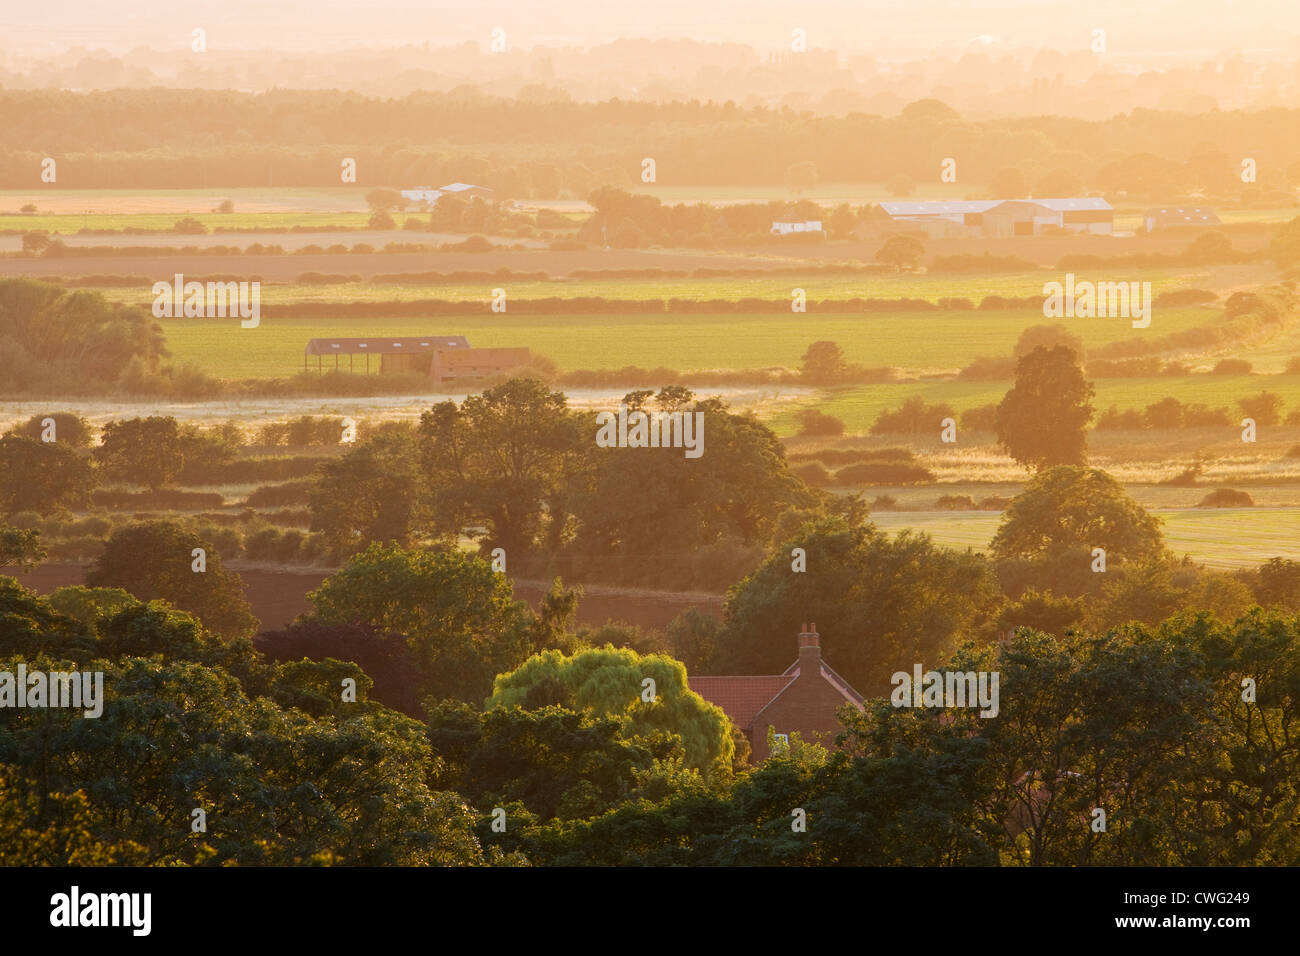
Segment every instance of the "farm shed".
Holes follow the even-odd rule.
[[[379,357],[373,364],[376,373],[418,372],[430,375],[434,356],[436,350],[470,350],[469,343],[463,335],[429,335],[415,337],[313,338],[307,344],[304,356],[304,371],[308,371],[310,359],[315,358],[318,374],[322,374],[326,367],[324,360],[326,356],[334,355],[334,370],[343,370],[342,356],[348,356],[347,371],[372,371],[372,354]],[[357,359],[364,356],[364,369]]]
[[[1113,232],[1113,209],[1106,200],[1094,197],[1083,198],[1010,200],[995,205],[983,213],[983,229],[985,237],[1028,236],[1040,235],[1051,228],[1073,233],[1106,234]]]
[[[334,356],[332,370],[369,373],[373,370],[380,374],[413,373],[429,376],[435,384],[488,377],[529,363],[531,354],[528,348],[472,348],[464,335],[428,335],[415,337],[323,338],[308,340],[304,356],[304,371],[310,371],[311,358],[315,358],[318,375],[331,367],[324,362],[327,356]]]
[[[1145,227],[1148,232],[1160,229],[1194,226],[1215,226],[1222,225],[1222,221],[1212,208],[1199,206],[1170,206],[1151,207],[1144,214],[1143,218]]]

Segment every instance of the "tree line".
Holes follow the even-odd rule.
[[[983,186],[997,179],[1019,195],[1118,191],[1165,200],[1196,191],[1242,199],[1271,192],[1285,198],[1300,179],[1300,136],[1294,110],[1216,111],[1198,114],[1138,109],[1096,123],[1050,117],[967,119],[936,99],[916,101],[891,118],[857,112],[831,117],[788,109],[742,108],[730,102],[532,101],[481,96],[468,103],[434,92],[384,99],[334,91],[273,90],[263,93],[135,89],[78,93],[49,90],[0,90],[0,188],[37,188],[45,157],[57,159],[59,186],[75,188],[191,188],[340,185],[342,159],[356,159],[359,187],[403,187],[459,181],[490,186],[505,198],[583,198],[596,186],[638,183],[644,157],[656,160],[656,182],[677,185],[807,183],[807,168],[795,178],[791,168],[812,162],[820,182],[885,182],[901,175],[915,182],[938,181],[944,158],[958,159],[958,181]],[[1217,145],[1222,143],[1250,143],[1258,181],[1243,184],[1241,158]],[[1122,144],[1122,151],[1080,153],[1078,142]],[[160,114],[175,118],[162,130],[155,123]]]

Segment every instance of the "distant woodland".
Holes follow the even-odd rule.
[[[1093,123],[1055,116],[971,120],[937,99],[917,100],[892,117],[852,111],[834,118],[796,109],[744,108],[733,103],[540,100],[493,97],[469,87],[446,93],[421,92],[390,100],[334,91],[214,92],[147,88],[84,93],[44,90],[0,90],[0,189],[39,189],[42,159],[56,158],[61,188],[187,188],[339,185],[342,158],[356,159],[359,188],[464,181],[492,187],[499,198],[584,198],[598,185],[639,186],[643,158],[655,159],[658,184],[680,186],[790,183],[795,190],[820,182],[938,182],[942,160],[956,158],[958,183],[970,183],[972,196],[999,175],[1018,170],[1037,195],[1087,192],[1167,199],[1198,191],[1207,196],[1276,203],[1293,197],[1300,178],[1300,109],[1190,113],[1141,109]],[[1247,156],[1257,163],[1257,183],[1243,184],[1240,165]]]

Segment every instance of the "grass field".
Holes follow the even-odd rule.
[[[849,361],[870,366],[955,369],[981,354],[1008,355],[1024,328],[1044,322],[1039,312],[990,310],[946,313],[878,314],[585,315],[491,315],[351,320],[264,317],[258,329],[241,329],[238,322],[214,319],[162,320],[169,348],[178,362],[193,362],[218,377],[233,379],[290,375],[301,366],[303,348],[310,337],[382,335],[465,334],[476,347],[524,346],[553,360],[563,369],[618,369],[629,365],[681,369],[796,367],[809,344],[825,338],[839,343]],[[1126,319],[1076,320],[1086,348],[1132,336],[1159,335],[1202,324],[1219,313],[1210,308],[1164,310],[1148,330],[1134,330]],[[901,387],[914,391],[942,388],[962,397],[962,408],[994,399],[983,397],[1006,390],[996,383],[913,384]],[[834,393],[829,403],[838,407],[871,406],[876,387]]]
[[[1227,568],[1255,566],[1276,555],[1300,561],[1300,509],[1247,508],[1243,509],[1209,509],[1159,510],[1154,512],[1162,521],[1162,529],[1168,546],[1176,555],[1188,554],[1194,560],[1213,567]],[[939,544],[961,548],[986,549],[997,529],[1002,515],[994,512],[882,512],[872,514],[872,520],[883,529],[894,532],[908,528],[926,532]]]
[[[211,230],[219,227],[227,229],[287,229],[297,225],[319,228],[332,227],[363,228],[368,225],[369,212],[319,212],[297,211],[212,213],[209,208],[182,212],[152,213],[38,213],[31,215],[0,214],[0,230],[38,230],[65,235],[74,234],[83,228],[119,230],[134,228],[160,232],[158,245],[183,245],[187,235],[170,231],[179,219],[188,216],[197,220]],[[105,236],[103,240],[107,244],[113,237]],[[175,241],[168,239],[170,235],[175,235]],[[401,215],[396,219],[400,228]]]
[[[889,276],[809,276],[688,278],[648,279],[582,279],[522,282],[503,279],[470,284],[394,284],[366,281],[324,284],[262,283],[263,304],[317,302],[326,308],[334,302],[369,301],[402,301],[428,298],[465,301],[490,301],[493,287],[504,287],[511,299],[599,297],[621,300],[672,299],[714,299],[735,300],[746,297],[789,301],[795,288],[802,288],[808,300],[852,298],[915,298],[935,302],[944,297],[965,298],[977,305],[987,295],[1010,297],[1041,296],[1044,283],[1058,275],[1049,271],[981,276],[909,275]],[[1195,271],[1178,273],[1162,270],[1141,273],[1141,281],[1151,281],[1153,294],[1186,286],[1194,288],[1205,275]],[[116,287],[100,289],[109,298],[132,303],[152,302],[151,286],[143,284],[137,287]],[[339,255],[335,272],[352,276],[348,256]],[[124,264],[121,271],[131,275],[130,264]],[[490,271],[490,264],[484,261],[484,271]],[[435,261],[430,270],[439,271]]]
[[[188,212],[208,212],[227,198],[234,203],[236,212],[272,213],[277,212],[367,212],[364,197],[367,187],[356,185],[341,185],[336,187],[304,187],[282,186],[190,189],[69,189],[52,186],[36,190],[0,190],[0,213],[17,213],[26,203],[35,205],[39,213],[60,213],[81,215],[88,212],[101,214],[162,213],[183,215]]]

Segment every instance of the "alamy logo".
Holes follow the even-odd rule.
[[[256,328],[260,322],[260,281],[212,282],[185,281],[183,274],[176,273],[171,284],[161,280],[153,285],[152,292],[155,297],[152,309],[155,318],[203,317],[210,318],[241,318],[241,328]]]
[[[892,675],[891,682],[895,687],[891,695],[891,702],[894,707],[924,707],[947,708],[980,706],[980,717],[996,717],[999,711],[999,690],[1000,672],[927,671],[923,675],[921,664],[915,664],[913,673],[897,672]]]
[[[18,664],[17,673],[6,671],[0,672],[0,708],[45,708],[49,707],[82,709],[85,718],[100,718],[103,707],[103,672],[28,672],[25,664]]]
[[[1043,315],[1048,318],[1074,317],[1079,318],[1104,317],[1119,317],[1132,318],[1132,328],[1147,328],[1151,321],[1151,282],[1106,282],[1076,281],[1073,273],[1068,273],[1064,284],[1054,281],[1045,282],[1043,289],[1044,300]]]
[[[54,894],[50,900],[52,906],[50,925],[56,927],[131,927],[135,936],[149,936],[151,929],[151,893],[145,893],[81,893],[78,886],[73,885],[68,893]]]
[[[629,412],[627,405],[620,405],[618,413],[607,411],[597,414],[597,423],[600,427],[596,435],[597,447],[652,448],[670,447],[685,448],[685,458],[700,458],[704,451],[704,412],[665,412],[649,413],[638,410]]]

